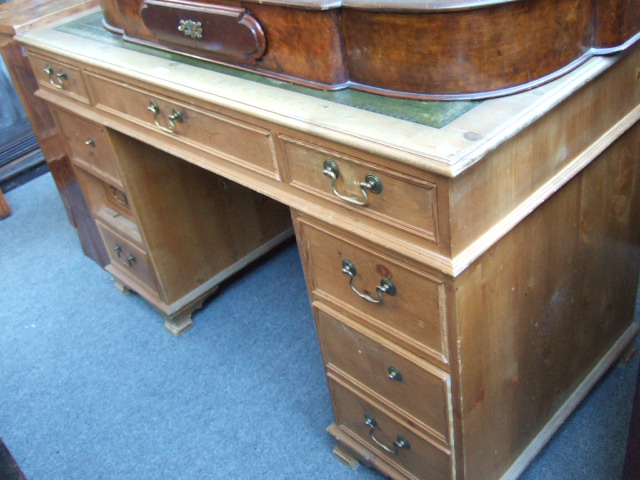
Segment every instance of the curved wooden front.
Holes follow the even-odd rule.
[[[235,2],[228,0],[157,0],[167,12],[166,22],[144,20],[145,3],[140,0],[101,0],[105,26],[112,31],[122,30],[126,40],[189,55],[286,81],[324,90],[336,90],[348,87],[394,97],[429,100],[456,100],[489,98],[527,90],[561,76],[597,54],[607,54],[626,48],[640,38],[640,0],[489,0],[477,2],[458,0],[434,0],[426,6],[412,0],[338,0],[326,3],[321,0],[256,0]],[[183,12],[193,12],[204,25],[208,13],[230,8],[240,9],[262,29],[255,41],[260,54],[241,53],[229,56],[229,51],[237,51],[238,34],[216,38],[214,49],[203,39],[190,38],[178,43],[180,23],[189,20]]]
[[[520,2],[472,10],[421,13],[413,12],[385,12],[345,9],[343,19],[350,80],[365,87],[374,87],[402,92],[417,92],[440,95],[485,93],[529,84],[549,75],[584,57],[590,46],[591,38],[591,3],[580,0],[528,0]]]

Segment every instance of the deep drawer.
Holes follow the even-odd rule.
[[[40,87],[52,91],[68,96],[74,99],[85,103],[89,102],[88,95],[81,72],[79,68],[68,63],[46,58],[34,53],[30,53],[29,56],[34,75]]]
[[[300,246],[307,265],[306,269],[312,295],[341,310],[365,319],[371,328],[382,333],[421,355],[425,353],[441,362],[447,363],[445,289],[442,279],[417,269],[383,253],[369,248],[310,221],[298,216],[298,230]],[[385,289],[390,284],[394,287]]]
[[[101,222],[97,222],[100,231],[111,259],[111,264],[117,271],[122,272],[127,276],[132,276],[154,290],[156,289],[155,277],[149,262],[147,253],[112,230]]]
[[[333,369],[349,376],[409,415],[422,424],[424,428],[446,445],[450,437],[449,432],[449,375],[426,362],[409,354],[385,339],[352,322],[323,305],[316,303],[315,308],[318,329],[325,363],[328,369]]]
[[[438,242],[437,199],[436,183],[393,171],[336,151],[282,135],[280,139],[283,149],[288,178],[291,185],[297,188],[311,193],[334,204],[346,207],[358,215],[385,223],[405,232],[433,242]]]
[[[448,480],[452,478],[452,469],[451,454],[449,450],[435,445],[412,428],[402,419],[383,409],[373,401],[360,395],[351,387],[329,375],[329,384],[332,394],[336,425],[358,439],[373,454],[405,474],[406,478],[415,478],[427,480]]]
[[[104,128],[95,124],[86,121],[72,114],[57,110],[58,125],[66,141],[72,160],[93,173],[101,176],[110,183],[119,186],[122,190],[122,182],[111,148],[108,136]]]
[[[187,144],[242,165],[247,168],[272,178],[277,178],[278,174],[271,131],[218,113],[203,110],[168,97],[130,85],[124,85],[114,80],[93,74],[86,74],[97,108],[118,116]]]

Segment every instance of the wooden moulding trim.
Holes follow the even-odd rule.
[[[640,118],[640,106],[636,106],[632,111],[601,136],[571,162],[550,179],[500,221],[459,254],[452,259],[451,264],[453,277],[457,276],[462,272],[500,239],[504,236],[520,222],[588,165],[602,153],[616,140],[637,122]]]
[[[501,480],[516,480],[523,472],[529,464],[533,460],[591,389],[613,364],[640,329],[640,324],[632,323],[611,348],[589,373],[579,386],[523,452],[501,478]]]

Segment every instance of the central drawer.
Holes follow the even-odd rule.
[[[218,113],[202,109],[181,101],[146,89],[140,88],[88,72],[86,76],[97,108],[145,127],[175,140],[232,161],[270,178],[277,179],[278,174],[272,135],[270,130]]]
[[[417,354],[447,364],[445,284],[441,278],[418,269],[384,253],[366,246],[362,242],[303,217],[297,216],[297,232],[302,253],[304,257],[311,295],[355,319],[360,319],[370,328],[393,340]]]

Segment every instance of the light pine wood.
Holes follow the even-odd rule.
[[[495,245],[451,285],[458,321],[452,338],[459,364],[454,375],[459,391],[457,411],[464,431],[463,444],[465,478],[483,478],[506,469],[520,450],[524,448],[544,426],[596,363],[626,330],[633,315],[638,272],[640,225],[640,163],[637,154],[640,148],[640,127],[636,126],[608,149],[600,157]]]
[[[371,395],[376,396],[380,402],[387,403],[402,411],[404,415],[411,419],[413,425],[419,426],[431,437],[433,442],[448,445],[451,437],[449,432],[450,392],[450,378],[447,372],[441,370],[399,348],[393,343],[350,320],[322,303],[318,302],[314,304],[318,331],[325,361],[328,369],[357,383]],[[391,372],[395,372],[395,378],[390,378]]]
[[[64,111],[53,109],[76,169],[76,173],[95,216],[110,259],[108,269],[121,284],[139,293],[159,310],[166,319],[166,328],[174,335],[182,334],[192,326],[192,313],[200,307],[205,299],[216,291],[220,282],[257,256],[253,252],[263,253],[284,239],[291,222],[287,208],[238,185],[233,184],[150,146],[116,133]]]
[[[451,479],[452,466],[451,451],[431,442],[417,431],[404,419],[360,391],[351,383],[330,372],[327,375],[334,406],[336,428],[353,439],[348,444],[371,451],[381,451],[379,447],[372,438],[372,433],[377,441],[393,450],[393,445],[399,434],[411,444],[409,449],[400,449],[397,454],[376,455],[375,458],[359,455],[362,459],[378,468],[380,464],[385,464],[392,473],[392,478],[405,479],[421,478],[437,480]],[[365,425],[365,414],[373,415],[378,427],[372,432],[369,426]]]
[[[97,109],[103,109],[116,115],[128,117],[132,122],[160,131],[153,113],[148,110],[151,100],[155,101],[159,109],[157,121],[163,128],[171,127],[168,118],[176,109],[182,116],[182,121],[174,121],[175,133],[168,133],[169,141],[195,144],[199,148],[212,151],[216,155],[233,158],[237,162],[243,163],[246,167],[273,178],[278,178],[270,131],[254,125],[203,110],[175,99],[167,98],[161,93],[150,92],[146,89],[137,89],[119,82],[92,75],[87,77]]]
[[[0,219],[4,219],[10,216],[11,214],[11,209],[1,189],[0,191]]]
[[[80,77],[71,96],[43,81],[37,97],[105,131],[118,171],[129,209],[107,203],[109,178],[95,160],[76,162],[97,218],[148,255],[151,276],[137,277],[117,263],[106,269],[176,322],[175,329],[188,328],[191,310],[230,272],[280,239],[288,212],[281,204],[290,207],[320,340],[335,413],[329,432],[337,440],[336,456],[353,467],[356,458],[395,479],[490,480],[517,475],[637,331],[632,319],[640,261],[639,73],[640,49],[631,47],[626,55],[597,58],[540,89],[482,103],[439,129],[275,88],[84,38],[80,49],[71,33],[46,28],[20,37],[37,63],[43,57],[74,68]],[[325,158],[333,158],[342,170],[336,189],[359,198],[362,177],[373,172],[383,180],[383,190],[365,206],[347,205],[335,196],[323,168]],[[370,302],[384,278],[395,284],[396,294],[381,293],[382,304]],[[185,115],[170,133],[167,114],[175,108]],[[389,378],[391,365],[407,374],[406,385]],[[413,446],[390,455],[399,434]],[[158,126],[147,108],[152,98],[159,105]],[[355,264],[351,286],[342,260]],[[377,428],[365,424],[365,412],[376,417]]]
[[[303,217],[296,216],[296,231],[303,260],[309,276],[309,288],[312,295],[331,304],[355,318],[362,317],[360,321],[397,339],[418,354],[445,365],[449,362],[446,340],[446,315],[444,299],[444,278],[420,270],[363,244],[357,238],[333,232],[320,223],[310,221]],[[380,285],[383,278],[390,278],[397,290],[396,295],[382,294],[382,304],[376,304],[361,298],[349,287],[349,276],[342,272],[344,259],[351,261],[357,269],[352,285],[362,294],[377,300],[376,287]]]

